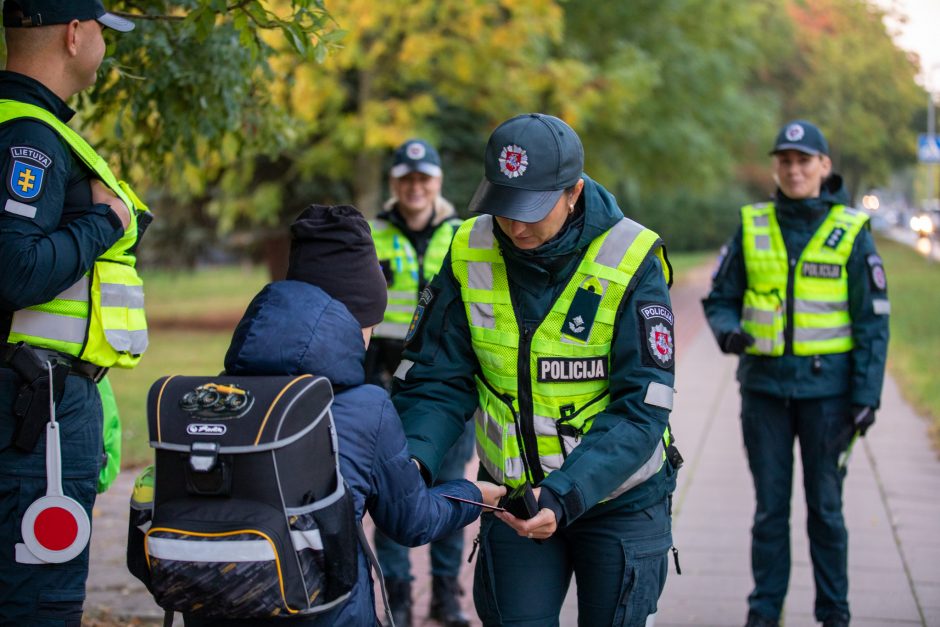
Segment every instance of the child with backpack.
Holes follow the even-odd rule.
[[[373,326],[381,322],[386,302],[386,282],[376,256],[368,224],[353,206],[312,206],[305,210],[291,226],[292,238],[287,280],[270,283],[255,296],[238,325],[225,358],[225,376],[254,376],[313,375],[327,377],[332,387],[333,399],[331,408],[339,457],[339,470],[352,496],[357,523],[368,512],[377,527],[401,544],[416,546],[447,536],[478,518],[481,507],[446,499],[444,495],[495,505],[506,489],[497,485],[459,480],[428,488],[415,463],[410,458],[400,420],[385,390],[364,383],[363,359]],[[253,625],[287,622],[306,625],[358,626],[378,624],[365,544],[356,549],[357,576],[347,599],[314,613],[264,619],[239,616],[221,617],[198,610],[184,613],[186,626]],[[304,467],[295,467],[291,472],[304,473]]]

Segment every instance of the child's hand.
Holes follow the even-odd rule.
[[[478,481],[474,483],[482,493],[482,502],[496,507],[500,498],[506,494],[507,490],[505,486],[498,485],[484,481]]]

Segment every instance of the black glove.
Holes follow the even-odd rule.
[[[755,338],[739,328],[729,332],[725,333],[722,339],[720,347],[723,353],[739,354],[743,354],[748,347],[754,344]]]
[[[866,432],[875,423],[875,409],[869,406],[852,405],[850,417],[855,429],[861,436],[865,436]]]

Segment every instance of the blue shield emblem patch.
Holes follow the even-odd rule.
[[[20,146],[10,148],[10,163],[6,179],[8,192],[16,200],[23,202],[32,202],[38,199],[42,191],[46,171],[52,164],[52,159],[42,152],[33,148]]]

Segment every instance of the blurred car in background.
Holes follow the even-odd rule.
[[[919,237],[928,238],[932,236],[935,230],[934,216],[930,213],[922,213],[912,217],[910,220],[910,227]]]

